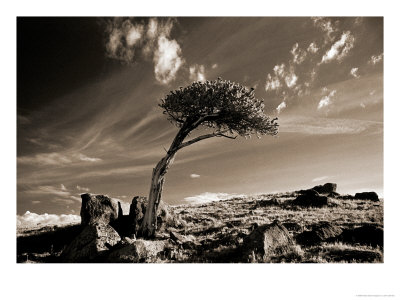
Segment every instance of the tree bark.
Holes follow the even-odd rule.
[[[156,166],[153,170],[151,183],[150,187],[148,203],[146,209],[145,215],[140,228],[140,232],[143,237],[148,238],[153,237],[157,228],[157,212],[159,204],[161,200],[161,196],[163,187],[165,180],[165,175],[173,161],[176,153],[180,149],[179,147],[182,143],[186,137],[193,128],[188,122],[185,122],[179,131],[174,139],[166,156],[159,161]]]

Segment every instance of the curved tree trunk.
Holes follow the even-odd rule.
[[[186,122],[181,128],[175,137],[166,156],[162,159],[161,159],[153,170],[148,202],[146,209],[145,215],[141,224],[140,231],[143,237],[148,238],[154,236],[155,232],[157,228],[157,212],[158,206],[161,200],[161,195],[165,179],[165,175],[173,161],[176,153],[180,148],[181,145],[188,134],[193,128],[193,127],[189,125],[189,122]]]
[[[140,230],[143,237],[153,237],[157,228],[157,211],[161,198],[161,196],[165,179],[165,175],[169,166],[173,161],[174,154],[173,156],[167,155],[159,162],[153,170],[151,183],[150,187],[148,203],[146,209],[145,215],[142,222]]]

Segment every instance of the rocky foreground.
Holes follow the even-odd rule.
[[[81,212],[82,224],[63,227],[54,227],[25,235],[17,238],[17,262],[63,262],[70,263],[81,262],[110,263],[175,262],[216,263],[279,262],[317,263],[332,262],[383,262],[383,200],[374,192],[358,193],[354,195],[341,195],[336,192],[336,184],[328,183],[308,190],[277,194],[269,194],[237,198],[200,205],[169,206],[161,203],[158,211],[156,236],[151,240],[145,240],[138,236],[138,229],[145,212],[147,201],[145,197],[134,197],[128,215],[123,214],[120,203],[106,196],[100,195],[83,194]]]

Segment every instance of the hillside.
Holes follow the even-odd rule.
[[[179,262],[202,263],[257,262],[331,263],[336,262],[383,262],[383,200],[359,199],[349,195],[342,196],[334,192],[327,196],[319,196],[327,201],[322,205],[304,205],[299,201],[304,198],[308,201],[311,197],[308,190],[303,191],[242,197],[199,205],[167,206],[168,213],[174,218],[174,222],[166,222],[157,233],[154,241],[146,241],[122,235],[114,245],[107,244],[104,253],[89,262],[145,262],[170,263]],[[25,233],[17,238],[17,261],[22,263],[27,262],[64,262],[61,253],[84,230],[80,224],[62,227],[54,227]],[[258,253],[268,241],[275,251]],[[125,254],[127,248],[134,249],[134,254]],[[252,247],[257,243],[263,243],[263,246]],[[280,247],[275,247],[274,242]]]

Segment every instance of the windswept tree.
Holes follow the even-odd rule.
[[[277,118],[272,119],[264,114],[264,102],[255,98],[253,89],[248,89],[238,84],[219,78],[215,81],[195,82],[188,86],[171,92],[163,99],[159,105],[172,123],[176,125],[179,129],[167,153],[157,164],[153,170],[148,202],[145,214],[140,230],[143,236],[150,237],[155,235],[157,210],[160,202],[166,174],[175,157],[176,153],[181,149],[203,140],[215,137],[221,137],[234,139],[238,136],[249,137],[254,134],[258,137],[262,135],[277,135],[278,129]],[[190,133],[201,125],[211,130],[212,132],[186,140]]]

